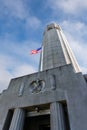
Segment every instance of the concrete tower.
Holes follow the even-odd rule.
[[[12,79],[7,90],[3,91],[1,95],[0,96],[0,130],[87,130],[87,75],[83,75],[80,71],[80,70],[76,61],[69,46],[65,37],[61,29],[57,24],[54,23],[47,26],[43,35],[42,49],[39,68],[40,71],[36,73]]]
[[[80,72],[79,66],[78,65],[75,59],[75,57],[74,57],[70,47],[69,46],[69,45],[63,33],[61,28],[55,23],[51,23],[53,24],[48,25],[45,30],[43,36],[42,51],[40,65],[40,70],[43,71],[41,70],[46,70],[48,69],[57,67],[69,64],[71,63],[75,71],[76,72]]]

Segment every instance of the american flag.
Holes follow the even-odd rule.
[[[37,54],[41,49],[41,47],[35,50],[31,50],[31,54]]]

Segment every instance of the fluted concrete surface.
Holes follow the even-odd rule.
[[[50,111],[51,114],[51,130],[66,130],[65,127],[64,118],[63,111],[61,103],[57,102],[53,102],[55,103],[51,103],[50,108],[51,113]]]
[[[9,130],[23,130],[24,120],[25,115],[24,110],[20,109],[16,108],[18,109],[15,109],[12,120]]]

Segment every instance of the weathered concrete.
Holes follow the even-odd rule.
[[[72,63],[70,64],[72,64],[74,69],[76,72],[80,72],[80,70],[75,58],[71,50],[70,46],[69,46],[67,41],[63,33],[61,28],[57,24],[53,23],[53,24],[48,25],[45,30],[43,37],[42,51],[40,63],[40,70],[46,70],[52,68],[58,67],[64,65]]]
[[[22,109],[18,109],[18,108],[14,110],[14,112],[13,116],[9,130],[23,130],[24,121],[25,113]]]
[[[71,52],[68,47],[64,48],[65,44],[67,46],[65,43],[65,38],[64,40],[63,34],[59,34],[58,30],[58,28],[60,32],[60,27],[52,24],[50,29],[46,28],[47,29],[45,32],[43,42],[44,50],[42,51],[41,62],[41,67],[43,71],[28,75],[12,79],[7,90],[3,92],[0,96],[0,130],[3,130],[6,120],[7,115],[9,110],[14,110],[13,117],[11,121],[11,125],[9,127],[10,130],[14,130],[17,119],[19,120],[19,125],[21,121],[21,120],[18,119],[15,113],[20,110],[26,111],[24,112],[26,116],[27,112],[31,112],[37,110],[34,108],[40,108],[41,110],[45,110],[50,109],[51,121],[51,130],[65,130],[63,119],[63,115],[61,107],[63,102],[66,102],[68,111],[69,120],[70,130],[87,130],[87,79],[87,75],[83,76],[79,69],[79,68]],[[18,130],[22,128],[21,125],[16,126],[16,128],[20,128]],[[24,119],[24,115],[23,117],[22,115],[20,119]],[[55,120],[53,120],[52,116],[55,116]],[[61,39],[61,41],[59,37],[63,38]],[[55,109],[56,111],[53,110]],[[16,112],[14,111],[17,110]],[[61,118],[60,120],[58,119]],[[9,129],[4,129],[7,130]]]
[[[10,84],[8,89],[2,93],[2,94],[0,97],[0,117],[2,117],[2,120],[0,120],[1,127],[2,126],[4,125],[4,121],[6,117],[6,113],[2,111],[4,110],[5,111],[4,107],[6,106],[6,112],[8,109],[17,108],[24,108],[46,104],[50,104],[57,101],[57,102],[66,101],[67,103],[69,115],[70,124],[71,130],[82,130],[82,129],[86,130],[87,126],[86,122],[87,118],[86,109],[87,109],[87,105],[86,101],[87,97],[87,85],[82,74],[83,73],[75,73],[73,70],[72,65],[66,65],[64,66],[63,66],[52,69],[38,73],[33,74],[25,76],[19,78],[13,79],[12,80]],[[45,90],[35,94],[31,94],[29,91],[29,86],[31,82],[36,80],[37,78],[41,80],[44,80],[46,85],[45,88]],[[56,78],[56,88],[55,90],[51,89],[50,75],[54,74]],[[26,81],[24,88],[23,95],[19,96],[19,90],[22,82],[25,77]],[[39,77],[38,75],[39,73]]]
[[[51,130],[66,130],[65,127],[64,123],[65,125],[64,121],[64,117],[61,103],[56,102],[52,102],[54,103],[51,103],[50,107],[51,111],[50,109],[51,113],[50,116],[51,114]]]

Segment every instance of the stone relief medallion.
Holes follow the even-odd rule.
[[[34,93],[36,93],[43,92],[45,88],[45,82],[42,80],[37,79],[37,80],[31,82],[29,88],[29,92],[33,94]]]

